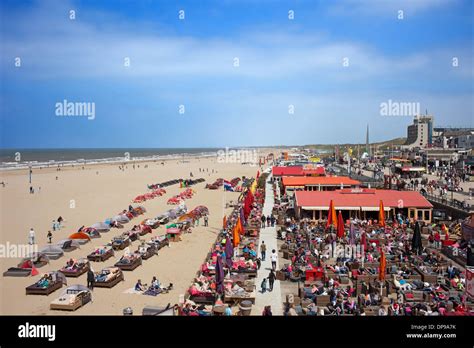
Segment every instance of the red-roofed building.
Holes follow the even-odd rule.
[[[360,181],[351,179],[351,178],[344,176],[324,176],[320,177],[302,176],[286,176],[282,178],[282,182],[283,192],[287,194],[287,190],[291,190],[295,191],[299,190],[308,191],[329,191],[338,189],[349,188],[353,188],[360,185],[362,183]]]
[[[275,178],[280,179],[286,176],[325,176],[325,168],[321,166],[312,168],[305,168],[302,166],[273,166],[272,169],[272,174]]]
[[[294,196],[295,210],[297,216],[302,217],[308,217],[314,219],[326,219],[331,199],[333,200],[336,210],[340,210],[343,214],[345,218],[356,217],[360,219],[364,219],[373,218],[377,219],[380,201],[383,202],[387,218],[394,218],[399,212],[404,216],[418,220],[430,222],[432,217],[432,204],[425,199],[421,194],[415,191],[380,190],[370,189],[347,189],[332,191],[297,191]]]

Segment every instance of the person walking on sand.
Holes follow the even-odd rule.
[[[207,227],[208,227],[208,216],[206,216],[208,215],[204,216],[204,226]]]
[[[263,278],[261,285],[261,292],[263,295],[266,291],[267,287],[267,278]]]
[[[29,243],[30,245],[34,245],[35,243],[35,232],[32,227],[31,229],[30,227],[29,236]]]
[[[271,270],[268,277],[269,283],[269,291],[273,291],[273,288],[274,282],[276,278],[276,276],[273,270]]]
[[[271,258],[272,270],[275,271],[276,269],[276,265],[278,258],[278,256],[275,249],[272,250]]]
[[[260,249],[262,261],[265,261],[266,255],[266,246],[263,240],[262,243],[260,247]]]
[[[94,285],[95,277],[94,273],[92,269],[89,269],[87,273],[87,287],[91,290],[93,290]]]
[[[50,244],[52,243],[52,238],[53,236],[50,230],[49,229],[47,236],[49,245]]]
[[[56,222],[56,220],[53,220],[52,223],[52,227],[53,231],[56,231],[56,225],[57,227]]]
[[[261,221],[261,228],[265,228],[266,217],[263,215],[262,214]]]

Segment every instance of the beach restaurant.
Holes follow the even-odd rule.
[[[332,199],[337,211],[341,211],[344,218],[373,219],[377,219],[381,200],[385,208],[386,218],[394,219],[398,213],[413,219],[427,222],[431,222],[433,206],[419,193],[414,191],[381,190],[357,188],[355,189],[346,189],[331,191],[297,191],[294,196],[295,210],[296,216],[300,218],[309,218],[322,220],[327,218],[330,203]]]
[[[284,193],[288,191],[333,191],[337,189],[354,188],[362,183],[360,181],[351,179],[351,178],[344,176],[326,176],[318,177],[292,176],[282,177],[282,185]]]

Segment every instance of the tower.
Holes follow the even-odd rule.
[[[369,140],[369,126],[367,123],[366,136],[366,151],[369,157],[371,156],[371,152]]]

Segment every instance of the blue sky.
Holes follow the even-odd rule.
[[[419,0],[275,1],[271,0],[161,1],[154,0],[76,1],[20,1],[1,1],[1,41],[0,146],[5,148],[146,147],[212,147],[364,142],[366,125],[370,124],[372,142],[406,135],[406,126],[412,122],[408,116],[380,116],[380,103],[388,101],[415,102],[435,117],[435,125],[474,126],[473,2],[468,0]],[[55,115],[55,104],[65,99],[71,102],[95,102],[96,114],[94,121],[83,117],[59,117]],[[76,20],[69,20],[69,10],[75,10]],[[185,20],[178,19],[179,10],[185,10]],[[288,10],[294,10],[294,20],[288,20]],[[21,57],[21,67],[15,67],[15,57]],[[130,67],[123,66],[125,57],[130,58]],[[452,57],[457,57],[459,65],[452,67]],[[179,114],[179,105],[185,105],[185,114]],[[343,67],[343,58],[349,58],[349,66]],[[288,114],[289,105],[294,105],[294,114]],[[238,58],[241,65],[234,67],[234,58]],[[403,11],[403,20],[398,19],[399,10]]]

